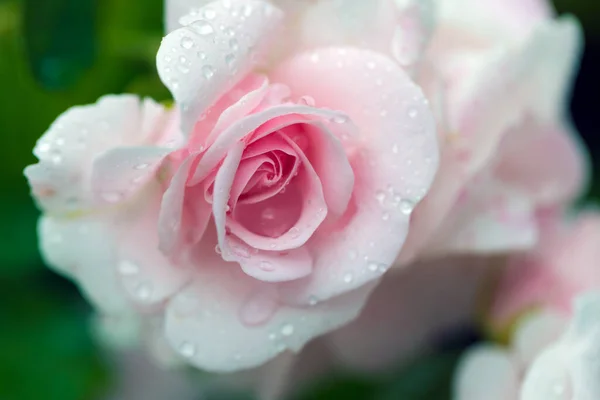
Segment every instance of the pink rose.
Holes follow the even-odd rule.
[[[49,140],[62,157],[55,160],[42,154],[39,163],[26,171],[34,193],[45,212],[40,229],[42,249],[48,262],[74,279],[113,321],[133,320],[140,327],[142,338],[155,349],[166,344],[186,363],[211,371],[233,371],[261,365],[286,350],[299,351],[309,340],[348,323],[358,315],[373,288],[397,258],[408,231],[411,211],[427,192],[437,168],[438,155],[435,122],[426,99],[385,43],[392,43],[396,27],[411,21],[424,33],[397,40],[409,47],[415,64],[425,41],[428,14],[412,3],[400,8],[392,2],[356,3],[350,20],[319,2],[301,8],[284,1],[279,8],[263,0],[219,0],[191,10],[163,40],[157,56],[158,73],[175,98],[174,111],[135,108],[88,106],[84,115],[66,114],[39,142],[42,147]],[[322,42],[302,30],[282,29],[294,18],[321,19]],[[352,26],[379,26],[383,27],[362,43],[352,33]],[[85,206],[61,207],[74,181]],[[82,137],[86,153],[57,142],[68,134],[69,141]],[[102,121],[109,121],[111,135],[94,136]],[[175,148],[160,145],[181,133],[185,139]]]

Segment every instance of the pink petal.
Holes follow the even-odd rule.
[[[225,262],[213,249],[216,239],[203,241],[205,248],[201,256],[207,267],[198,270],[194,284],[178,294],[167,306],[165,325],[165,333],[172,347],[196,367],[210,371],[224,372],[245,369],[258,366],[288,349],[297,352],[312,338],[334,329],[355,318],[371,289],[370,285],[326,303],[309,308],[296,308],[279,304],[277,300],[277,286],[259,281],[247,275],[236,266]],[[272,301],[266,301],[271,296]]]
[[[130,197],[138,192],[139,188],[155,178],[155,175],[163,160],[172,150],[158,147],[128,147],[110,150],[96,159],[93,166],[92,177],[92,189],[99,203],[115,203]]]
[[[499,253],[510,251],[529,249],[535,245],[538,235],[536,212],[531,200],[525,194],[491,178],[484,177],[470,183],[463,195],[444,222],[435,237],[430,241],[428,253],[438,255],[450,253]]]
[[[114,221],[108,216],[99,216],[95,215],[73,219],[66,219],[47,217],[41,217],[38,229],[41,251],[46,263],[61,274],[74,278],[84,295],[103,312],[112,315],[133,314],[133,309],[120,285],[115,272],[117,259],[116,250],[115,232],[112,225]]]
[[[215,141],[206,151],[196,168],[188,184],[194,185],[204,180],[224,158],[228,150],[236,143],[268,122],[290,114],[299,114],[304,117],[311,116],[326,118],[330,121],[339,120],[347,120],[347,116],[344,113],[304,106],[286,105],[274,106],[262,111],[249,115],[233,124],[215,139]],[[287,123],[281,127],[290,125]]]
[[[182,126],[184,132],[189,133],[197,121],[205,111],[247,74],[253,66],[254,60],[266,47],[269,36],[272,35],[282,16],[280,11],[268,2],[260,0],[217,0],[187,15],[182,20],[184,26],[170,33],[164,38],[157,55],[157,66],[160,77],[173,94],[176,102],[182,110]],[[209,15],[205,12],[210,9]]]
[[[538,204],[543,205],[552,205],[564,203],[572,200],[580,194],[584,185],[586,172],[582,147],[575,137],[576,133],[560,127],[548,126],[536,124],[531,120],[506,134],[498,150],[499,156],[499,163],[496,167],[496,174],[502,181],[509,182],[520,190],[529,194],[530,198]]]
[[[348,141],[347,149],[353,148],[351,162],[355,177],[354,193],[344,227],[317,233],[311,242],[311,249],[315,260],[314,271],[309,278],[286,285],[288,300],[306,304],[314,297],[323,300],[355,288],[377,278],[393,263],[403,244],[408,230],[409,216],[416,204],[426,194],[437,167],[438,153],[433,117],[420,90],[393,61],[377,53],[350,48],[320,50],[300,55],[281,66],[273,75],[276,80],[289,85],[293,93],[300,95],[309,93],[320,106],[343,110],[350,118],[333,118],[338,124],[347,126],[350,120],[359,127],[360,137]]]
[[[132,300],[139,305],[148,306],[159,304],[182,288],[189,280],[191,271],[184,266],[175,264],[160,251],[158,245],[159,240],[156,228],[159,208],[160,196],[156,196],[155,200],[147,200],[145,204],[136,204],[135,209],[131,208],[117,221],[118,237],[118,251],[117,268],[119,279],[125,290]]]
[[[41,162],[26,168],[25,172],[37,202],[45,210],[60,214],[66,214],[96,207],[94,195],[90,190],[90,183],[94,161],[107,151],[113,149],[158,144],[163,136],[176,135],[178,133],[167,128],[173,115],[152,101],[146,99],[142,104],[137,97],[129,95],[103,97],[95,104],[71,108],[58,118],[38,142],[33,152]]]
[[[257,234],[256,228],[251,232],[252,226],[244,226],[243,222],[236,218],[230,219],[228,225],[233,233],[250,246],[258,250],[284,251],[298,248],[306,243],[312,236],[327,216],[327,205],[324,198],[322,182],[303,152],[291,139],[281,135],[282,139],[293,149],[301,161],[301,165],[298,176],[293,179],[284,194],[279,194],[269,200],[267,204],[261,203],[245,206],[240,206],[239,213],[247,215],[243,219],[257,226],[262,218],[260,212],[268,211],[280,214],[275,218],[279,224],[283,223],[285,227],[282,232],[274,236]],[[293,208],[293,202],[298,202],[299,210],[296,221],[286,221],[290,216],[285,214],[290,213]],[[282,201],[276,201],[279,197]]]

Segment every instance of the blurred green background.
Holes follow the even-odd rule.
[[[101,399],[116,380],[116,370],[109,365],[107,357],[92,340],[89,329],[90,309],[72,284],[47,270],[43,265],[37,249],[36,228],[37,214],[21,171],[25,166],[35,161],[31,151],[37,139],[57,116],[72,105],[91,103],[103,94],[129,92],[165,100],[170,96],[158,80],[155,70],[155,56],[162,34],[162,0],[0,0],[0,178],[2,185],[0,210],[0,400],[60,400]],[[335,378],[304,397],[312,399],[395,399],[412,400],[445,399],[456,356],[456,346],[379,382],[364,381],[348,377]],[[576,86],[573,108],[575,122],[592,152],[597,172],[600,162],[600,138],[597,134],[600,57],[600,2],[595,0],[556,0],[558,10],[575,14],[584,22],[587,42],[581,73]],[[595,185],[590,194],[592,198],[600,199],[600,185]]]

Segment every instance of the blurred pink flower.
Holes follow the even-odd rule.
[[[600,398],[600,384],[598,377],[600,362],[597,355],[600,350],[600,292],[589,292],[578,297],[575,303],[575,309],[571,318],[551,312],[542,312],[534,314],[521,322],[513,338],[512,348],[507,349],[491,345],[481,345],[473,349],[465,355],[456,375],[454,399],[459,400],[479,400],[483,398],[493,400],[547,400],[551,399],[570,400],[590,400]]]

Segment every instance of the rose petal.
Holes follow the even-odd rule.
[[[186,204],[186,184],[195,157],[188,157],[180,166],[171,181],[169,186],[164,194],[159,213],[158,225],[159,243],[159,249],[167,255],[173,255],[182,251],[187,241],[193,243],[202,236],[210,219],[211,211],[210,204],[204,201],[204,196],[199,193],[195,196],[191,196],[194,200],[194,204]],[[199,190],[192,187],[187,190]]]
[[[224,93],[230,89],[248,73],[254,62],[253,58],[261,52],[281,19],[281,12],[269,3],[261,0],[220,0],[215,1],[184,17],[184,26],[170,33],[164,38],[157,55],[157,66],[160,77],[173,94],[175,100],[182,110],[182,125],[184,133],[189,133],[202,114]]]
[[[349,141],[349,147],[355,146],[351,162],[355,177],[355,185],[351,207],[343,228],[317,233],[310,245],[315,261],[314,272],[305,280],[286,285],[287,300],[306,304],[314,297],[324,300],[362,285],[379,277],[393,262],[401,248],[408,229],[410,212],[427,191],[437,167],[438,153],[433,116],[420,90],[393,61],[377,53],[351,48],[336,48],[301,54],[283,65],[272,75],[279,81],[289,85],[293,93],[309,93],[320,106],[344,110],[350,118],[333,118],[338,124],[345,125],[351,120],[358,126],[361,137]]]
[[[240,221],[235,219],[229,219],[228,224],[232,232],[247,244],[255,249],[275,251],[285,251],[299,248],[307,242],[327,216],[327,206],[323,193],[322,183],[309,161],[294,141],[284,135],[280,135],[281,139],[293,150],[301,161],[301,165],[298,175],[291,182],[285,194],[278,194],[277,197],[285,197],[285,203],[281,206],[293,207],[292,201],[301,203],[299,216],[297,220],[285,225],[286,229],[275,237],[259,235],[256,231],[252,231]],[[240,206],[240,212],[247,214],[258,208],[268,206],[259,203],[251,206]],[[285,223],[285,217],[275,216],[280,222]],[[251,219],[255,221],[261,218],[259,214],[256,218]],[[279,206],[271,201],[273,207]],[[245,220],[250,221],[250,215]]]
[[[465,27],[471,31],[489,38],[496,36],[514,38],[521,38],[528,34],[536,25],[551,18],[554,13],[548,1],[542,0],[490,0],[483,2],[476,0],[445,0],[439,2],[440,21],[450,22],[458,26]]]
[[[529,120],[523,125],[506,134],[498,150],[499,155],[499,164],[495,168],[495,173],[502,181],[507,182],[525,193],[537,204],[548,206],[567,202],[572,200],[581,193],[584,185],[586,172],[582,147],[576,140],[575,133],[563,128],[550,126],[537,125]]]
[[[145,142],[161,141],[172,134],[175,139],[177,132],[166,128],[173,116],[151,100],[145,100],[142,104],[137,97],[129,95],[103,97],[95,104],[71,108],[59,117],[37,143],[34,152],[41,162],[26,168],[25,172],[37,202],[42,209],[57,214],[67,214],[96,207],[95,200],[89,190],[89,182],[92,172],[92,166],[95,159],[108,150],[120,147],[137,146]]]
[[[505,349],[489,345],[482,345],[468,351],[459,365],[454,387],[454,398],[458,400],[508,400],[517,399],[519,386],[518,367]]]
[[[428,251],[431,255],[438,255],[450,253],[495,253],[527,249],[531,248],[537,242],[538,232],[535,210],[531,201],[526,195],[491,179],[482,178],[470,184],[457,205],[444,223],[437,235],[431,242]]]
[[[138,189],[153,179],[163,160],[172,150],[167,148],[153,147],[127,147],[110,150],[96,159],[93,166],[91,181],[93,191],[99,203],[115,203],[128,198],[137,193]]]
[[[158,235],[156,229],[160,197],[158,192],[146,194],[148,199],[145,204],[136,204],[134,208],[129,208],[117,222],[118,236],[118,250],[117,269],[120,281],[130,298],[139,305],[148,306],[161,303],[167,298],[176,293],[190,278],[190,269],[182,265],[177,265],[163,255],[158,248]]]
[[[552,311],[542,311],[530,316],[519,322],[519,326],[513,337],[513,345],[522,365],[530,365],[541,352],[546,347],[556,341],[565,330],[567,323],[565,316]]]
[[[312,338],[342,325],[356,316],[373,286],[366,285],[356,291],[311,308],[296,308],[277,304],[276,286],[262,282],[248,276],[238,268],[225,262],[211,249],[216,241],[205,240],[206,247],[201,257],[208,267],[199,269],[193,285],[178,294],[167,306],[165,332],[171,345],[193,365],[206,370],[224,372],[249,368],[260,365],[287,349],[297,352]]]
[[[111,217],[106,215],[92,215],[78,218],[64,219],[45,216],[40,219],[38,231],[40,240],[40,248],[43,256],[49,266],[53,267],[56,271],[74,278],[84,295],[103,312],[113,315],[131,314],[133,311],[119,284],[115,270],[116,262],[116,246],[114,230],[111,226]]]

